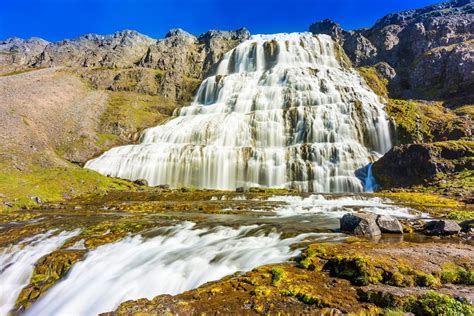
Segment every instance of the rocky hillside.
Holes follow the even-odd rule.
[[[463,103],[473,103],[474,79],[474,3],[470,0],[456,0],[430,6],[419,9],[390,14],[377,21],[372,27],[358,30],[348,31],[342,29],[340,25],[330,20],[326,20],[312,24],[309,29],[312,33],[324,33],[330,35],[342,44],[343,48],[356,66],[368,66],[383,62],[389,70],[384,70],[389,75],[391,96],[399,98],[436,99],[440,98],[448,99],[452,105]]]
[[[115,90],[126,90],[153,95],[159,95],[177,101],[188,101],[199,83],[217,60],[226,52],[250,36],[246,29],[241,29],[234,31],[219,31],[211,30],[197,37],[179,29],[175,29],[168,32],[164,39],[156,40],[135,31],[126,30],[107,35],[87,34],[75,39],[52,43],[39,39],[22,40],[17,38],[10,38],[0,43],[0,71],[5,73],[24,68],[65,67],[77,68],[81,76],[89,80],[94,87]]]

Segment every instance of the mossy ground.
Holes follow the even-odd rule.
[[[328,315],[337,311],[344,314],[355,315],[399,315],[404,312],[412,312],[416,315],[470,315],[472,308],[469,304],[453,299],[451,285],[445,288],[441,281],[439,272],[444,262],[449,262],[450,251],[458,251],[456,246],[450,246],[438,256],[434,266],[419,264],[418,252],[427,257],[439,247],[434,244],[417,245],[413,244],[388,244],[382,245],[363,242],[346,244],[314,244],[309,246],[295,262],[264,266],[255,269],[242,275],[237,274],[172,297],[165,295],[158,296],[151,300],[143,299],[122,303],[116,311],[114,315],[125,315],[131,312],[138,313],[158,314],[165,310],[172,313],[192,313],[196,314],[209,313],[275,314],[275,313]],[[399,296],[392,295],[391,289],[398,289]],[[467,252],[462,260],[469,261]],[[371,284],[379,284],[376,291]],[[366,282],[359,283],[361,276]],[[466,314],[449,314],[455,312]]]

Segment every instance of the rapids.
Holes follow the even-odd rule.
[[[118,242],[102,246],[90,252],[85,260],[76,264],[65,280],[60,282],[28,310],[27,315],[37,316],[62,315],[96,315],[101,312],[110,311],[117,307],[123,301],[145,297],[150,299],[159,294],[176,294],[196,287],[206,282],[219,279],[237,271],[246,271],[261,265],[285,261],[299,252],[290,248],[292,244],[299,242],[312,235],[312,240],[325,241],[329,234],[302,234],[292,238],[283,239],[277,232],[266,234],[258,232],[258,225],[242,226],[238,228],[220,227],[209,229],[194,228],[195,223],[185,222],[175,226],[160,229],[161,234],[155,237],[146,239],[139,235],[127,237]]]
[[[24,240],[18,244],[0,251],[0,315],[6,315],[14,306],[17,297],[23,288],[29,283],[33,272],[34,266],[37,260],[53,251],[59,247],[68,239],[78,234],[78,230],[71,232],[64,232],[54,235],[54,231],[50,231]]]
[[[217,67],[216,73],[202,82],[191,105],[178,110],[175,117],[163,125],[145,130],[140,144],[117,147],[88,162],[85,167],[107,175],[134,180],[146,179],[150,185],[168,184],[174,187],[191,186],[203,188],[230,189],[255,186],[296,188],[302,191],[321,192],[363,192],[364,180],[356,176],[391,147],[388,122],[379,97],[370,90],[358,72],[343,63],[341,49],[326,35],[315,36],[309,33],[292,33],[290,34],[255,35],[224,55]]]

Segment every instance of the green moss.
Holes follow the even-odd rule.
[[[443,107],[442,102],[435,102],[425,103],[409,100],[389,99],[385,109],[389,117],[394,123],[396,127],[398,140],[401,143],[417,143],[438,140],[448,135],[456,129],[463,128],[458,126],[462,120],[453,112]]]
[[[260,296],[268,296],[270,295],[272,291],[269,287],[265,286],[258,286],[253,289],[251,294],[253,295]]]
[[[383,315],[386,316],[403,316],[407,314],[401,309],[385,309]]]
[[[387,97],[388,95],[388,90],[387,88],[388,80],[380,76],[377,71],[375,67],[359,67],[361,68],[357,68],[357,69],[368,85],[376,94],[380,96]]]
[[[306,304],[311,305],[315,305],[319,307],[325,306],[324,305],[323,301],[319,296],[311,294],[307,289],[296,286],[291,286],[287,289],[282,290],[281,289],[280,294],[284,296],[291,296]]]
[[[337,256],[330,260],[330,265],[331,273],[335,276],[349,279],[352,283],[356,285],[360,285],[377,284],[383,280],[383,270],[379,269],[374,265],[372,260],[368,257],[360,255],[355,255],[350,257],[342,256]]]
[[[427,287],[431,287],[438,286],[439,284],[439,280],[434,276],[433,275],[418,271],[417,273],[416,271],[416,284],[419,286]]]
[[[409,192],[385,192],[377,194],[377,195],[389,198],[407,205],[417,206],[432,207],[440,207],[447,208],[458,207],[462,205],[459,201],[449,198],[429,193]]]
[[[474,285],[474,270],[470,269],[457,265],[453,263],[448,263],[444,265],[442,270],[440,274],[441,276],[441,281],[444,283],[450,283],[459,284]]]
[[[432,291],[431,291],[419,297],[418,297],[416,301],[413,301],[406,305],[404,309],[417,315],[430,316],[469,316],[474,315],[474,308],[468,304],[460,302],[446,295],[442,294]]]
[[[111,92],[109,96],[107,110],[101,115],[99,125],[101,130],[98,135],[97,144],[101,145],[111,141],[116,141],[119,136],[123,138],[131,138],[132,134],[142,131],[145,128],[154,126],[160,124],[170,116],[178,104],[168,99],[163,98],[159,96],[153,96],[131,92],[123,91],[119,92]]]
[[[277,286],[280,281],[286,277],[286,275],[285,271],[281,268],[274,268],[271,270],[272,278],[272,285]]]
[[[451,220],[459,221],[474,220],[474,211],[472,210],[466,210],[464,211],[453,211],[448,214],[447,218]]]

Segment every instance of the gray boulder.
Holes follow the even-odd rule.
[[[439,220],[437,221],[433,221],[428,223],[425,227],[425,233],[429,234],[430,235],[442,236],[451,235],[457,234],[461,232],[461,226],[459,226],[456,222],[449,220]]]
[[[340,227],[341,231],[350,233],[356,235],[360,235],[368,237],[375,237],[381,235],[381,231],[378,226],[376,222],[377,216],[373,214],[365,213],[348,213],[343,216],[340,220]]]
[[[384,215],[379,215],[376,220],[376,222],[382,233],[391,233],[402,234],[403,232],[403,228],[401,224],[398,220],[398,219],[392,216]]]

